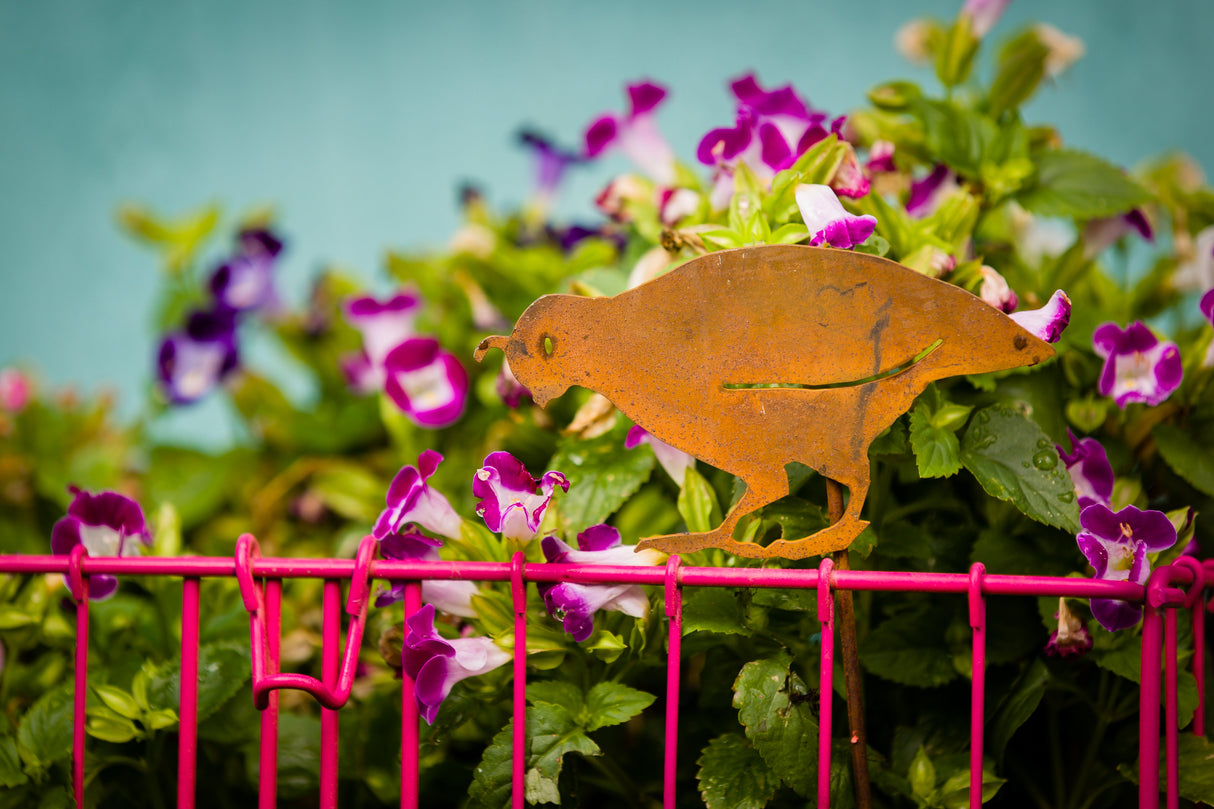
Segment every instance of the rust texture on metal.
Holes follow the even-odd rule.
[[[1054,355],[1053,348],[971,293],[873,255],[809,246],[760,246],[707,254],[615,297],[541,296],[522,314],[510,336],[487,337],[475,351],[478,361],[489,348],[502,348],[515,375],[541,407],[575,385],[601,393],[629,418],[661,440],[743,480],[748,489],[716,530],[645,538],[637,545],[682,554],[713,547],[751,558],[803,558],[845,549],[868,524],[859,517],[869,484],[868,446],[934,379],[1033,365]],[[796,461],[849,488],[849,500],[841,519],[807,538],[777,540],[766,546],[734,540],[733,530],[742,517],[788,494],[785,465]]]

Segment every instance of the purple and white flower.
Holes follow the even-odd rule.
[[[1141,402],[1155,407],[1166,399],[1181,385],[1183,370],[1179,349],[1171,341],[1160,341],[1141,321],[1135,321],[1124,330],[1113,323],[1106,323],[1096,329],[1093,338],[1095,352],[1105,361],[1098,383],[1100,395],[1112,397],[1117,406],[1124,409],[1130,403]]]
[[[93,494],[73,486],[68,489],[74,495],[65,516],[56,522],[52,529],[51,542],[52,554],[68,555],[76,545],[83,545],[90,556],[108,556],[127,557],[140,555],[139,543],[150,547],[152,541],[142,510],[136,501],[112,491],[104,491]],[[88,577],[88,599],[101,600],[113,595],[118,585],[117,579],[112,575],[96,574]]]
[[[1211,325],[1214,326],[1214,289],[1209,289],[1202,297],[1199,303],[1199,307],[1202,314]],[[1211,342],[1207,349],[1206,354],[1202,362],[1202,367],[1214,367],[1214,342]]]
[[[1061,290],[1056,290],[1046,305],[1038,309],[1012,313],[1009,317],[1024,329],[1045,342],[1056,343],[1069,324],[1072,306],[1069,297]]]
[[[512,409],[517,409],[526,401],[532,401],[531,392],[515,376],[510,368],[508,361],[504,359],[503,363],[495,382],[495,390],[506,406]]]
[[[1153,228],[1142,209],[1137,208],[1118,216],[1104,217],[1091,220],[1085,225],[1082,235],[1085,258],[1091,259],[1124,237],[1136,231],[1146,242],[1152,242],[1154,238]]]
[[[796,188],[794,196],[803,219],[810,233],[810,244],[815,246],[824,244],[833,247],[849,249],[862,244],[872,233],[878,221],[872,215],[854,215],[845,210],[832,189],[824,185],[803,184]]]
[[[1145,584],[1150,574],[1150,562],[1146,554],[1167,549],[1177,541],[1176,529],[1164,513],[1152,510],[1144,511],[1130,505],[1114,513],[1108,506],[1098,503],[1087,507],[1080,514],[1081,530],[1077,537],[1078,546],[1095,570],[1095,579]],[[1141,618],[1142,608],[1120,600],[1091,598],[1092,614],[1105,629],[1114,631],[1136,625]]]
[[[480,591],[475,583],[468,581],[427,579],[421,583],[421,596],[423,601],[446,613],[463,617],[477,617],[470,599]],[[390,534],[378,541],[380,558],[393,560],[439,561],[438,547],[443,544],[441,540],[428,537],[414,530]],[[389,587],[378,595],[375,603],[377,607],[384,607],[403,600],[407,581],[389,581]]]
[[[546,137],[532,130],[522,130],[518,136],[519,142],[530,149],[535,158],[536,171],[535,187],[536,201],[541,210],[545,210],[555,197],[567,169],[584,161],[580,155],[560,148]]]
[[[436,429],[450,426],[462,416],[467,401],[469,384],[467,372],[455,356],[441,348],[437,340],[429,337],[413,337],[392,349],[384,359],[385,392],[391,401],[414,423],[423,428]]]
[[[993,268],[983,264],[979,271],[981,278],[979,289],[979,295],[984,302],[1005,313],[1013,313],[1019,302],[1017,294],[1012,290],[1004,277]]]
[[[627,85],[629,108],[625,115],[604,114],[592,122],[585,132],[585,155],[589,158],[597,157],[611,147],[618,147],[643,171],[660,184],[673,185],[676,173],[674,152],[658,130],[655,119],[656,110],[668,95],[664,86],[648,81]]]
[[[453,539],[459,538],[462,520],[443,494],[430,487],[427,482],[433,475],[444,457],[434,450],[426,449],[419,455],[417,466],[405,466],[398,472],[389,486],[386,497],[387,508],[380,514],[373,528],[373,536],[382,541],[391,534],[403,532],[409,523],[414,523],[431,532]]]
[[[869,148],[868,158],[864,165],[864,170],[870,174],[888,173],[895,172],[897,168],[894,160],[895,146],[892,142],[884,140],[875,140]]]
[[[966,0],[961,11],[961,15],[970,17],[970,30],[979,39],[984,38],[1000,19],[1011,0]]]
[[[680,488],[683,485],[687,469],[695,466],[696,459],[687,453],[677,449],[655,437],[639,425],[634,425],[629,431],[625,440],[625,448],[631,449],[642,444],[650,445],[658,462]]]
[[[421,305],[420,296],[406,289],[382,301],[372,296],[361,296],[346,301],[344,308],[347,321],[362,334],[363,353],[343,358],[342,365],[348,381],[359,392],[367,393],[382,389],[385,381],[383,368],[385,359],[391,351],[414,335],[414,322]]]
[[[640,619],[647,614],[649,603],[644,590],[637,584],[585,584],[563,582],[539,584],[539,590],[549,614],[562,621],[564,630],[577,642],[585,641],[593,633],[593,615],[600,610],[617,611]],[[634,547],[622,545],[619,530],[604,524],[593,526],[578,534],[578,550],[574,550],[556,537],[544,537],[542,547],[547,562],[568,564],[653,565],[662,563],[665,554],[649,549],[636,553]]]
[[[1071,477],[1078,500],[1078,505],[1081,510],[1095,503],[1110,506],[1115,481],[1114,473],[1102,444],[1091,438],[1078,439],[1068,428],[1068,435],[1073,450],[1069,454],[1058,444],[1056,448]]]
[[[428,724],[432,724],[442,703],[456,683],[464,679],[486,673],[510,661],[512,656],[486,637],[465,637],[449,640],[442,637],[434,627],[435,606],[427,604],[406,619],[406,631],[403,642],[402,659],[404,671],[414,682],[414,696],[420,714]]]
[[[1055,614],[1058,624],[1057,628],[1051,635],[1045,648],[1046,654],[1060,657],[1081,656],[1092,649],[1093,639],[1084,622],[1069,609],[1065,597],[1059,597],[1059,609]]]
[[[912,182],[905,209],[909,215],[916,218],[924,218],[930,216],[948,196],[960,188],[955,174],[944,164],[939,164],[922,179]]]
[[[228,311],[193,312],[188,318],[184,330],[169,335],[162,341],[158,354],[158,375],[161,389],[173,404],[187,404],[198,400],[208,393],[237,368],[239,361],[235,330],[236,324],[232,313]]]
[[[238,253],[216,269],[209,280],[209,287],[219,308],[239,312],[243,312],[274,307],[277,303],[273,274],[277,258],[283,247],[283,242],[267,229],[247,229],[239,234],[240,249]]]
[[[477,515],[483,518],[488,528],[506,538],[518,540],[533,539],[538,532],[546,510],[557,486],[568,492],[569,482],[561,472],[547,471],[538,483],[530,474],[522,463],[508,452],[498,451],[489,454],[484,460],[484,464],[474,475],[473,494],[480,499],[476,508]]]
[[[1173,275],[1172,284],[1179,290],[1206,290],[1214,288],[1214,224],[1200,231],[1192,241],[1191,256],[1178,265]]]

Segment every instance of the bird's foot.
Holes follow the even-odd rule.
[[[789,559],[800,559],[816,556],[820,556],[846,549],[869,524],[868,521],[845,519],[804,538],[792,540],[776,540],[764,548],[768,555]]]
[[[683,533],[657,536],[641,539],[636,546],[637,551],[653,549],[669,554],[687,554],[711,548],[721,549],[736,555],[754,558],[761,558],[765,549],[753,543],[737,542],[730,536],[718,529],[714,531],[694,533]]]

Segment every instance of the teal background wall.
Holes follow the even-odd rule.
[[[929,78],[894,53],[893,32],[912,16],[952,17],[960,0],[718,2],[714,0],[578,2],[551,0],[442,3],[201,0],[153,3],[0,0],[0,365],[22,362],[54,385],[116,389],[125,413],[137,411],[149,386],[156,339],[148,320],[157,275],[154,255],[121,235],[112,221],[117,202],[138,201],[172,214],[215,200],[230,214],[272,202],[289,245],[280,278],[288,301],[299,301],[317,267],[335,262],[376,283],[384,249],[443,245],[457,223],[455,188],[464,179],[478,182],[498,207],[517,202],[530,186],[530,163],[511,138],[520,124],[534,124],[571,146],[598,112],[623,108],[623,82],[649,76],[672,88],[660,125],[685,160],[705,130],[733,121],[726,81],[751,68],[769,85],[792,81],[814,105],[838,113],[860,105],[867,87],[890,77]],[[1128,165],[1168,148],[1183,148],[1208,169],[1214,165],[1210,79],[1214,74],[1214,5],[1200,0],[1169,2],[1016,0],[993,36],[1007,35],[1024,21],[1041,19],[1085,40],[1088,56],[1031,104],[1028,118],[1056,122],[1069,143]],[[611,159],[575,177],[564,190],[562,214],[586,217],[594,194],[623,163]],[[206,442],[221,440],[223,421],[212,402],[176,415],[164,429]]]

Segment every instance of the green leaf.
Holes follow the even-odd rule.
[[[623,723],[642,712],[655,701],[655,696],[619,683],[607,681],[594,685],[586,696],[586,707],[588,714],[587,731],[593,731],[600,728]]]
[[[1161,454],[1170,467],[1183,479],[1205,494],[1214,496],[1214,452],[1204,440],[1206,433],[1198,430],[1186,431],[1170,423],[1160,423],[1152,431],[1152,435]]]
[[[993,121],[976,112],[959,107],[950,102],[924,99],[916,102],[913,108],[923,122],[926,145],[937,161],[945,163],[962,175],[973,177],[979,175],[986,146],[997,136],[997,129]]]
[[[586,703],[583,693],[577,686],[571,683],[562,681],[542,681],[527,684],[526,694],[528,701],[534,704],[544,703],[563,708],[572,716],[578,716],[584,712]]]
[[[1079,531],[1078,512],[1073,484],[1065,466],[1060,461],[1054,442],[1030,419],[1014,408],[1001,404],[984,408],[975,414],[962,439],[960,460],[990,496],[1013,503],[1020,511],[1036,521],[1059,528],[1073,534]]]
[[[791,657],[785,653],[773,657],[750,662],[744,665],[734,684],[733,706],[739,710],[739,719],[745,728],[747,738],[771,770],[800,795],[811,795],[816,786],[818,725],[809,703],[816,699],[797,674],[790,674]]]
[[[146,496],[153,502],[172,505],[176,508],[183,528],[188,529],[198,524],[218,510],[228,495],[240,482],[242,469],[247,468],[249,458],[247,451],[235,450],[219,456],[185,448],[163,446],[151,448],[147,466],[156,472],[145,477]]]
[[[16,739],[10,734],[0,735],[0,788],[12,788],[28,782],[28,778],[23,769]]]
[[[86,729],[89,736],[113,743],[123,743],[142,736],[141,732],[134,722],[106,709],[91,710],[87,720]]]
[[[1141,684],[1141,646],[1131,642],[1123,642],[1113,649],[1095,649],[1090,655],[1098,666],[1117,675],[1137,684]],[[1178,699],[1178,712],[1182,728],[1188,724],[1197,706],[1198,697],[1196,679],[1190,670],[1178,671],[1177,683]],[[1166,689],[1160,688],[1160,700],[1162,705],[1166,698]]]
[[[682,630],[685,634],[697,631],[703,631],[721,634],[747,634],[741,606],[734,591],[723,587],[691,588],[686,597],[683,606],[683,621]]]
[[[1002,761],[1005,749],[1018,728],[1024,724],[1036,710],[1044,694],[1050,675],[1044,663],[1038,657],[1016,680],[1009,691],[1000,701],[993,716],[988,721],[988,751],[996,761]]]
[[[1179,737],[1179,776],[1178,792],[1181,797],[1198,804],[1214,805],[1214,743],[1203,737],[1197,737],[1189,733],[1182,733]],[[1139,783],[1138,765],[1121,764],[1118,768],[1120,774],[1135,784]],[[1166,772],[1166,746],[1160,743],[1160,773]]]
[[[691,467],[686,470],[684,481],[678,500],[678,511],[683,516],[689,532],[707,532],[719,525],[722,520],[721,510],[715,492],[711,486],[695,468]]]
[[[950,620],[948,613],[940,606],[929,606],[924,608],[900,611],[871,630],[860,644],[860,659],[865,669],[892,682],[921,687],[933,687],[945,684],[957,676],[944,635]]]
[[[1148,191],[1115,166],[1087,153],[1070,150],[1056,150],[1043,153],[1038,160],[1036,181],[1023,193],[1016,198],[1026,210],[1037,215],[1071,217],[1083,220],[1120,214],[1148,201],[1152,197]]]
[[[628,427],[621,425],[601,436],[590,440],[568,437],[561,440],[548,466],[565,474],[570,484],[570,491],[555,496],[553,503],[558,529],[567,536],[571,536],[593,525],[602,523],[636,492],[649,477],[655,463],[655,457],[649,447],[630,450],[622,448]]]
[[[107,685],[93,685],[93,690],[105,706],[120,716],[129,719],[137,719],[142,715],[142,711],[133,696],[118,688]]]
[[[917,797],[926,799],[935,788],[936,780],[935,768],[927,754],[924,747],[920,746],[908,770],[908,778],[913,792]]]
[[[244,687],[250,679],[250,653],[247,645],[227,642],[203,644],[199,650],[197,719],[199,723],[214,713],[229,699]],[[155,709],[178,709],[180,702],[180,659],[164,664],[145,664],[148,680],[147,690],[149,704]]]
[[[973,33],[970,15],[962,12],[950,28],[946,30],[937,52],[935,65],[937,76],[946,87],[954,87],[965,82],[972,68],[974,58],[982,40]]]
[[[312,478],[309,490],[320,498],[327,508],[349,520],[365,523],[373,523],[382,509],[386,487],[385,482],[357,463],[341,461],[329,461]]]
[[[1050,51],[1030,28],[1014,38],[1005,45],[1000,55],[998,71],[992,83],[988,98],[990,116],[997,118],[1005,111],[1017,108],[1035,92],[1044,76],[1046,58]]]
[[[565,754],[572,752],[580,753],[585,756],[596,756],[601,754],[599,746],[586,736],[581,727],[565,708],[541,703],[527,710],[527,727],[529,738],[529,765],[537,769],[544,778],[554,783],[558,782]]]
[[[960,444],[953,430],[945,427],[932,426],[932,417],[927,407],[922,403],[917,403],[910,415],[910,443],[915,456],[920,478],[947,477],[956,473],[961,467],[961,461],[959,456]]]
[[[509,805],[511,788],[513,737],[511,720],[494,737],[483,753],[481,761],[474,772],[472,781],[468,791],[470,806],[486,809],[498,809]]]
[[[41,696],[23,716],[18,726],[17,736],[22,757],[28,765],[41,769],[69,757],[72,751],[73,729],[73,684],[67,683]]]
[[[953,773],[945,782],[939,790],[940,801],[944,809],[966,809],[969,805],[969,797],[970,775],[968,769],[962,769]],[[1007,779],[999,778],[984,768],[982,782],[982,802],[985,803],[992,799]]]
[[[697,762],[699,768],[697,776],[701,796],[708,809],[762,809],[774,795],[780,784],[780,778],[771,771],[756,750],[740,734],[728,733],[714,738],[703,750]]]

